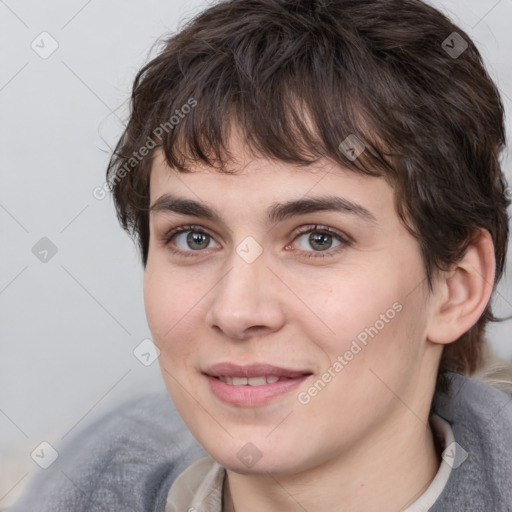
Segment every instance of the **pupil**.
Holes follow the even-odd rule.
[[[208,246],[208,240],[207,236],[209,236],[202,233],[198,233],[190,232],[187,236],[187,242],[191,248],[195,250],[204,248]],[[199,247],[194,247],[192,246],[197,243],[201,246]]]
[[[319,233],[315,234],[310,234],[309,238],[309,242],[310,242],[312,246],[321,250],[325,250],[329,248],[332,244],[331,235],[323,233]],[[314,245],[318,245],[317,247]]]

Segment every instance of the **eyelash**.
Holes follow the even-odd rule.
[[[333,249],[329,249],[325,251],[302,251],[305,258],[324,258],[333,257],[337,255],[347,247],[351,246],[353,241],[349,236],[326,226],[318,225],[310,225],[299,228],[295,233],[292,243],[302,235],[309,233],[329,234],[339,241],[341,245]],[[171,242],[174,237],[181,233],[187,232],[191,232],[203,234],[213,238],[207,231],[196,225],[183,225],[170,230],[164,235],[162,240],[164,245],[173,253],[186,257],[198,257],[198,253],[204,252],[203,250],[193,251],[184,251],[171,248]]]

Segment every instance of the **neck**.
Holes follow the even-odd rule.
[[[325,511],[340,510],[340,504],[344,512],[368,512],[378,510],[382,512],[396,512],[411,504],[423,494],[434,478],[439,468],[440,460],[429,423],[423,424],[413,414],[403,416],[400,429],[394,424],[386,425],[363,445],[299,474],[273,476],[269,472],[265,475],[243,475],[228,471],[224,486],[224,512],[259,512],[263,510],[270,512],[296,512],[306,510]]]

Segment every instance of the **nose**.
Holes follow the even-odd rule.
[[[233,255],[228,264],[228,269],[212,291],[211,301],[206,318],[209,327],[221,333],[226,337],[231,339],[242,340],[255,336],[261,336],[277,331],[283,326],[285,318],[279,298],[279,281],[268,267],[265,259],[262,255],[251,263],[246,262],[234,251]]]

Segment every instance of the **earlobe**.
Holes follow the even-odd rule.
[[[434,308],[427,333],[427,339],[433,343],[448,344],[455,341],[476,323],[484,311],[489,301],[493,291],[496,267],[494,245],[488,230],[480,230],[475,236],[466,251],[463,257],[450,271],[440,274],[433,293],[433,300]]]

